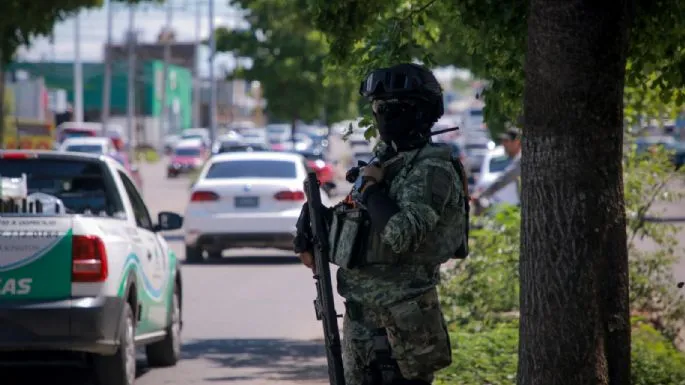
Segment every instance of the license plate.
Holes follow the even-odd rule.
[[[258,207],[259,205],[259,197],[236,197],[235,200],[235,207],[238,208],[251,208]]]

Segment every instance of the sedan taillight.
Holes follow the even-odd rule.
[[[281,191],[277,193],[274,195],[274,199],[275,199],[279,201],[304,201],[305,199],[305,195],[303,191],[296,191],[284,190],[286,191]]]
[[[201,202],[216,201],[220,198],[219,197],[216,193],[209,191],[196,191],[192,193],[191,198],[191,202]]]

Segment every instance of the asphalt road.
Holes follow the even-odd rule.
[[[182,271],[184,283],[184,358],[176,368],[143,370],[137,384],[146,385],[209,383],[219,384],[239,384],[302,383],[327,384],[321,325],[315,318],[312,301],[315,296],[315,289],[311,271],[300,264],[293,254],[275,250],[238,249],[229,251],[223,260],[210,265],[184,265]],[[153,214],[165,210],[183,213],[188,197],[189,182],[183,178],[169,180],[164,177],[164,163],[142,166],[145,197]],[[181,258],[185,258],[182,241],[170,236],[170,245]],[[337,305],[342,312],[342,300]]]

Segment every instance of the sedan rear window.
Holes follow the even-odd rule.
[[[124,212],[123,206],[111,179],[106,170],[100,162],[94,161],[53,159],[0,159],[0,176],[7,178],[18,178],[26,173],[27,179],[28,194],[32,194],[37,192],[49,195],[62,201],[67,213],[103,216],[121,216]]]
[[[66,148],[67,151],[72,152],[77,152],[88,153],[99,154],[103,152],[102,146],[98,145],[68,145]]]
[[[290,178],[294,179],[297,175],[295,162],[280,160],[234,160],[232,161],[226,161],[216,162],[211,165],[205,177],[206,179],[235,178]]]

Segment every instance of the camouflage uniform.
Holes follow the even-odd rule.
[[[362,385],[372,354],[374,330],[385,327],[394,357],[404,378],[429,382],[433,381],[433,373],[451,363],[451,350],[443,316],[440,310],[436,286],[439,282],[439,265],[450,259],[463,240],[464,228],[464,192],[458,176],[450,160],[450,149],[427,146],[422,148],[402,153],[384,163],[385,183],[389,184],[388,195],[402,210],[390,219],[380,235],[381,241],[395,253],[411,263],[377,264],[338,270],[338,291],[346,300],[347,311],[344,318],[343,335],[343,357],[347,385]]]

